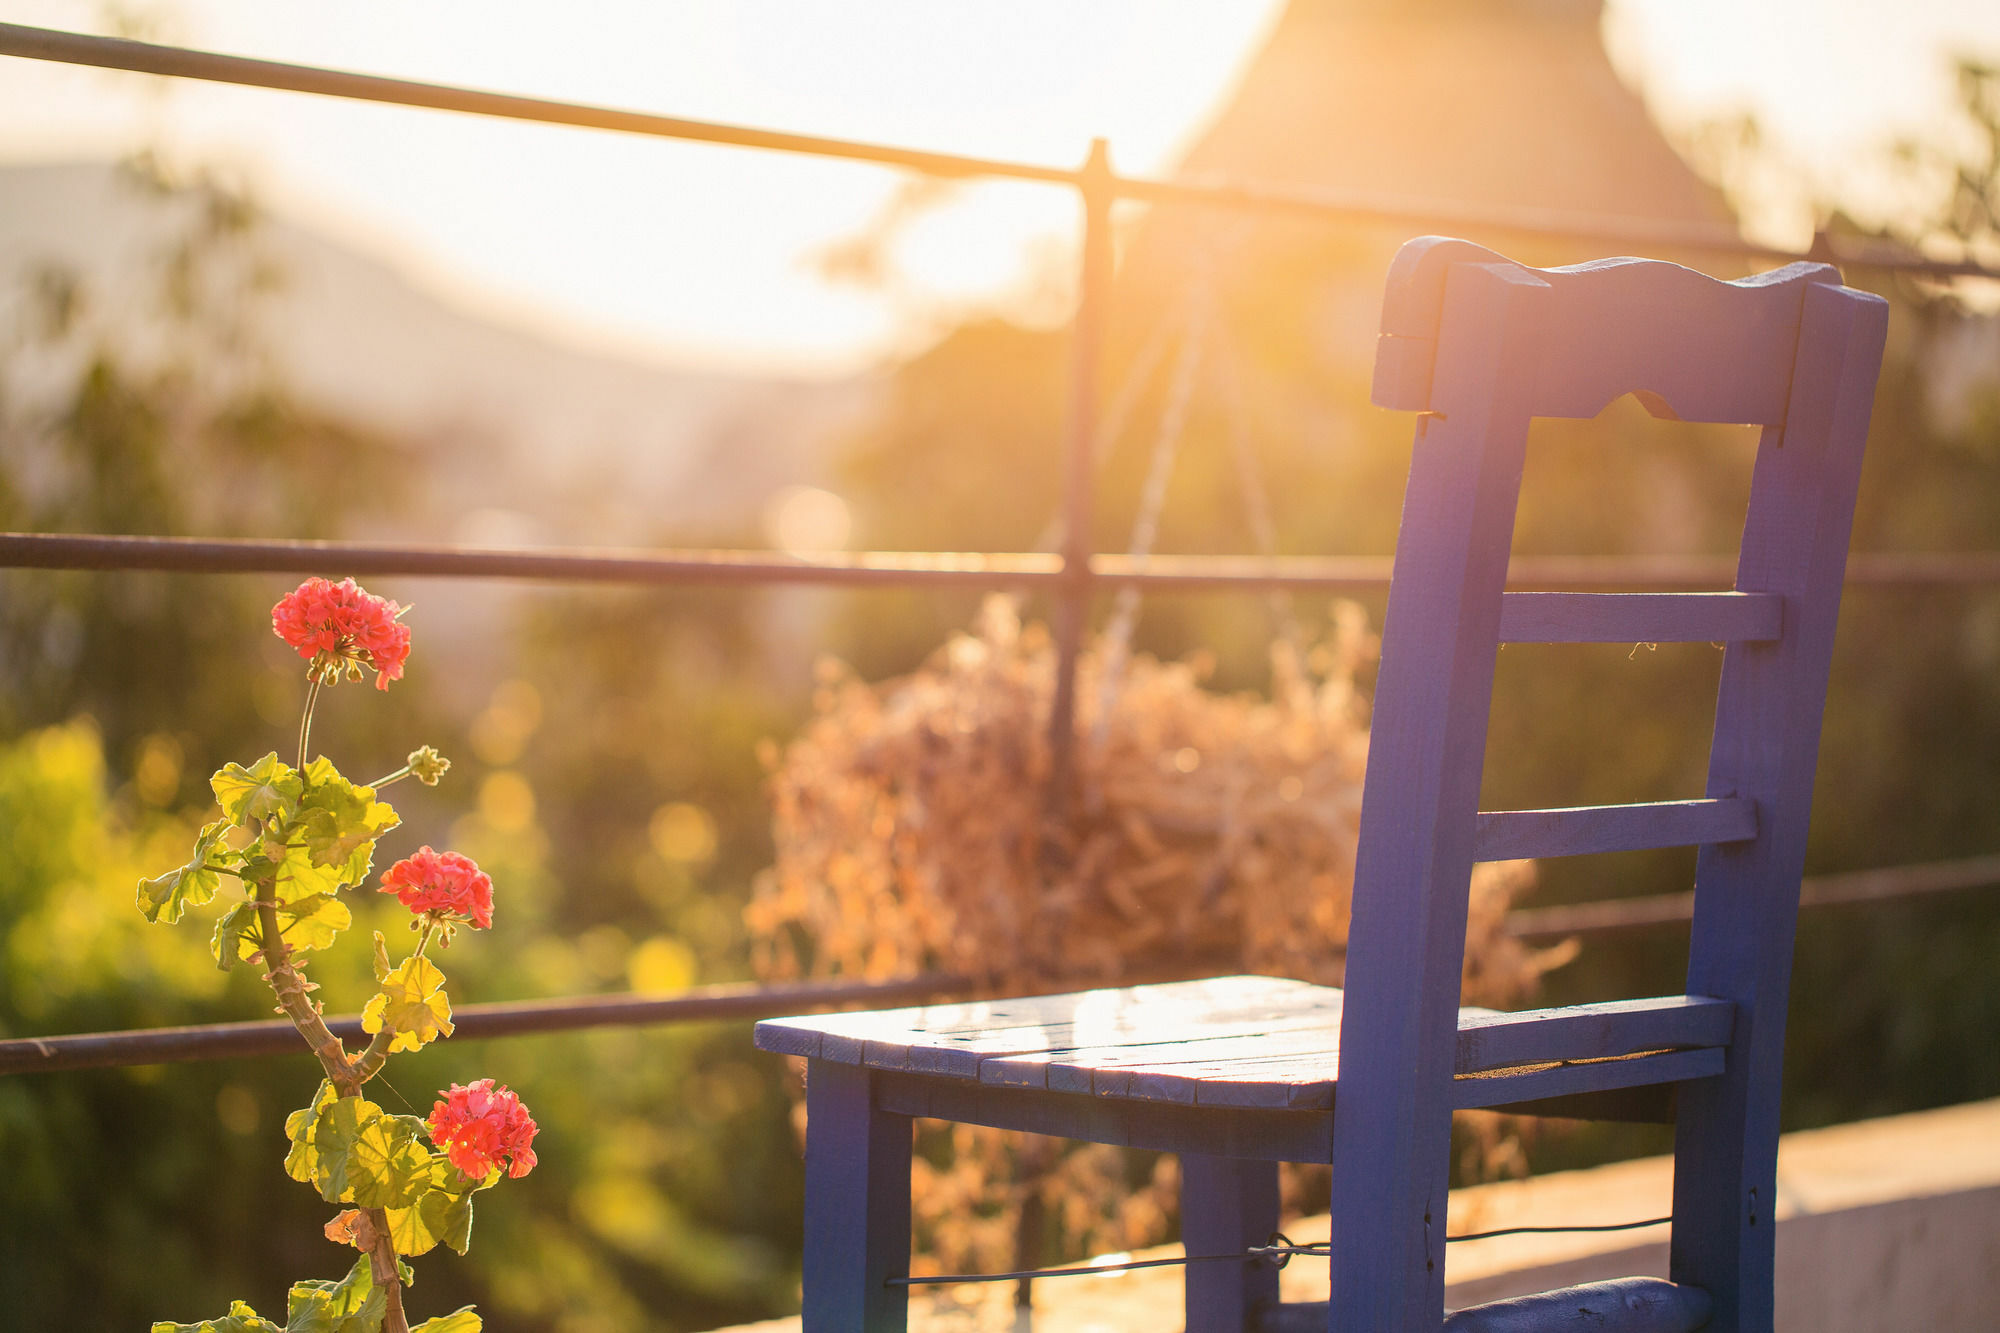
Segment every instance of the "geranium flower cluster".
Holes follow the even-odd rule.
[[[436,852],[426,844],[413,855],[397,862],[383,875],[379,892],[395,894],[406,909],[419,916],[432,915],[440,920],[468,922],[477,930],[492,926],[493,887],[491,879],[470,858],[454,851]]]
[[[352,679],[359,679],[362,666],[376,670],[376,689],[387,690],[389,681],[401,678],[410,649],[410,630],[397,619],[407,610],[396,602],[367,593],[350,578],[334,583],[322,578],[310,578],[276,604],[272,613],[274,633],[312,663],[312,672],[324,683],[332,684],[344,666]]]
[[[506,1165],[508,1177],[524,1177],[538,1162],[531,1145],[539,1128],[516,1094],[488,1078],[465,1085],[455,1084],[436,1102],[426,1124],[432,1140],[461,1172],[474,1179],[482,1179],[497,1165]]]

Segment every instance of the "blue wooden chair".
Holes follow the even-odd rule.
[[[1333,1164],[1332,1300],[1327,1307],[1278,1306],[1276,1272],[1267,1260],[1191,1265],[1186,1274],[1190,1333],[1281,1330],[1770,1329],[1777,1118],[1789,966],[1820,724],[1861,455],[1885,333],[1887,306],[1812,263],[1725,283],[1667,263],[1627,259],[1536,271],[1462,241],[1426,237],[1403,247],[1388,278],[1374,400],[1420,414],[1385,624],[1366,779],[1345,990],[1249,977],[761,1023],[759,1046],[808,1057],[806,1333],[904,1329],[909,1251],[910,1116],[934,1117],[1181,1153],[1188,1253],[1227,1254],[1265,1243],[1277,1226],[1277,1161]],[[1627,391],[1660,417],[1762,426],[1734,592],[1609,594],[1503,592],[1529,423],[1536,416],[1589,418]],[[1456,1109],[1491,1108],[1676,1123],[1671,1280],[1628,1279],[1444,1315],[1449,1118]],[[1501,642],[1715,642],[1726,645],[1705,796],[1641,805],[1480,813],[1477,807],[1497,646]],[[1518,1013],[1459,1006],[1469,875],[1476,861],[1698,845],[1695,912],[1686,994]]]

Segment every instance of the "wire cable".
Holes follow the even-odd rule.
[[[1331,1256],[1331,1242],[1296,1244],[1281,1233],[1274,1233],[1270,1243],[1232,1254],[1182,1256],[983,1274],[965,1274],[887,1278],[884,1286],[907,1287],[1029,1280],[1059,1277],[1103,1275],[1136,1270],[1217,1262],[1242,1262],[1248,1260],[1268,1260],[1281,1269],[1294,1256],[1327,1257]],[[1447,1244],[1526,1234],[1604,1233],[1640,1229],[1671,1223],[1671,1215],[1617,1223],[1550,1226],[1527,1225],[1445,1237]]]

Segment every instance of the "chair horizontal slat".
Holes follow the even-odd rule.
[[[1734,1026],[1735,1006],[1726,1000],[1686,995],[1617,1001],[1513,1013],[1461,1013],[1454,1072],[1467,1074],[1552,1061],[1601,1059],[1654,1050],[1725,1045]]]
[[[1591,1330],[1595,1333],[1691,1333],[1708,1325],[1714,1307],[1709,1292],[1691,1285],[1677,1284],[1655,1277],[1630,1277],[1573,1286],[1469,1307],[1450,1314],[1443,1322],[1443,1333],[1562,1333],[1566,1330]]]
[[[1653,803],[1480,813],[1477,817],[1475,860],[1492,861],[1576,855],[1746,841],[1757,836],[1756,802],[1745,797],[1729,797]]]
[[[1474,1109],[1571,1094],[1714,1077],[1724,1072],[1726,1053],[1722,1047],[1701,1047],[1596,1061],[1552,1064],[1536,1068],[1460,1076],[1453,1081],[1454,1109]]]
[[[1520,592],[1503,594],[1499,638],[1505,643],[1634,643],[1767,641],[1780,637],[1783,613],[1783,597],[1770,593],[1724,592],[1690,593],[1618,593]]]

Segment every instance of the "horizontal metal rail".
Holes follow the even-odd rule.
[[[1197,179],[1161,180],[1105,173],[1093,181],[1085,170],[749,127],[244,57],[150,43],[13,24],[0,24],[0,55],[534,122],[874,163],[949,178],[982,177],[1104,189],[1120,199],[1297,214],[1325,220],[1595,242],[1646,254],[1660,250],[1733,255],[1782,262],[1808,258],[1945,279],[1959,276],[2000,277],[2000,271],[1975,262],[1930,259],[1894,245],[1821,235],[1812,253],[1749,242],[1731,226],[1668,222],[1628,216],[1575,214],[1536,208],[1502,207],[1324,189]]]
[[[971,984],[963,977],[933,974],[882,982],[839,981],[765,985],[748,984],[701,987],[671,996],[649,997],[620,994],[527,1002],[471,1004],[453,1010],[455,1037],[486,1038],[559,1032],[609,1026],[630,1027],[717,1020],[745,1021],[816,1010],[918,1003],[965,994]],[[290,1021],[276,1019],[0,1041],[0,1074],[310,1053]],[[335,1036],[351,1041],[364,1035],[358,1015],[327,1020]]]
[[[2000,854],[1947,861],[1807,877],[1801,883],[1800,910],[1866,905],[2000,885]],[[1685,892],[1513,911],[1504,920],[1505,933],[1528,944],[1549,944],[1573,937],[1606,935],[1691,922],[1695,895]]]
[[[652,1026],[695,1021],[749,1020],[823,1009],[926,1003],[964,997],[974,992],[975,982],[959,976],[931,974],[887,982],[830,981],[772,985],[741,984],[704,987],[667,997],[612,995],[468,1005],[454,1011],[455,1037],[477,1039],[610,1027]],[[0,1040],[0,1075],[307,1053],[295,1029],[285,1020],[256,1021]],[[2000,884],[2000,855],[1806,878],[1802,883],[1801,909],[1874,904]],[[1692,893],[1514,911],[1504,924],[1511,937],[1534,944],[1683,923],[1692,918]],[[363,1035],[358,1016],[329,1019],[330,1030],[347,1041]]]
[[[758,585],[1033,587],[1067,584],[1070,578],[1061,555],[1027,552],[831,552],[812,557],[753,550],[546,549],[512,550],[357,542],[20,533],[0,533],[0,568],[209,573],[319,573],[654,585]],[[1300,557],[1099,554],[1090,558],[1083,578],[1111,588],[1135,586],[1165,591],[1241,590],[1368,591],[1387,587],[1393,562],[1388,556]],[[1736,573],[1733,556],[1533,556],[1515,556],[1509,566],[1509,585],[1575,588],[1682,588],[1730,586]],[[1855,554],[1848,559],[1847,582],[1852,586],[1905,587],[2000,584],[2000,551]]]

